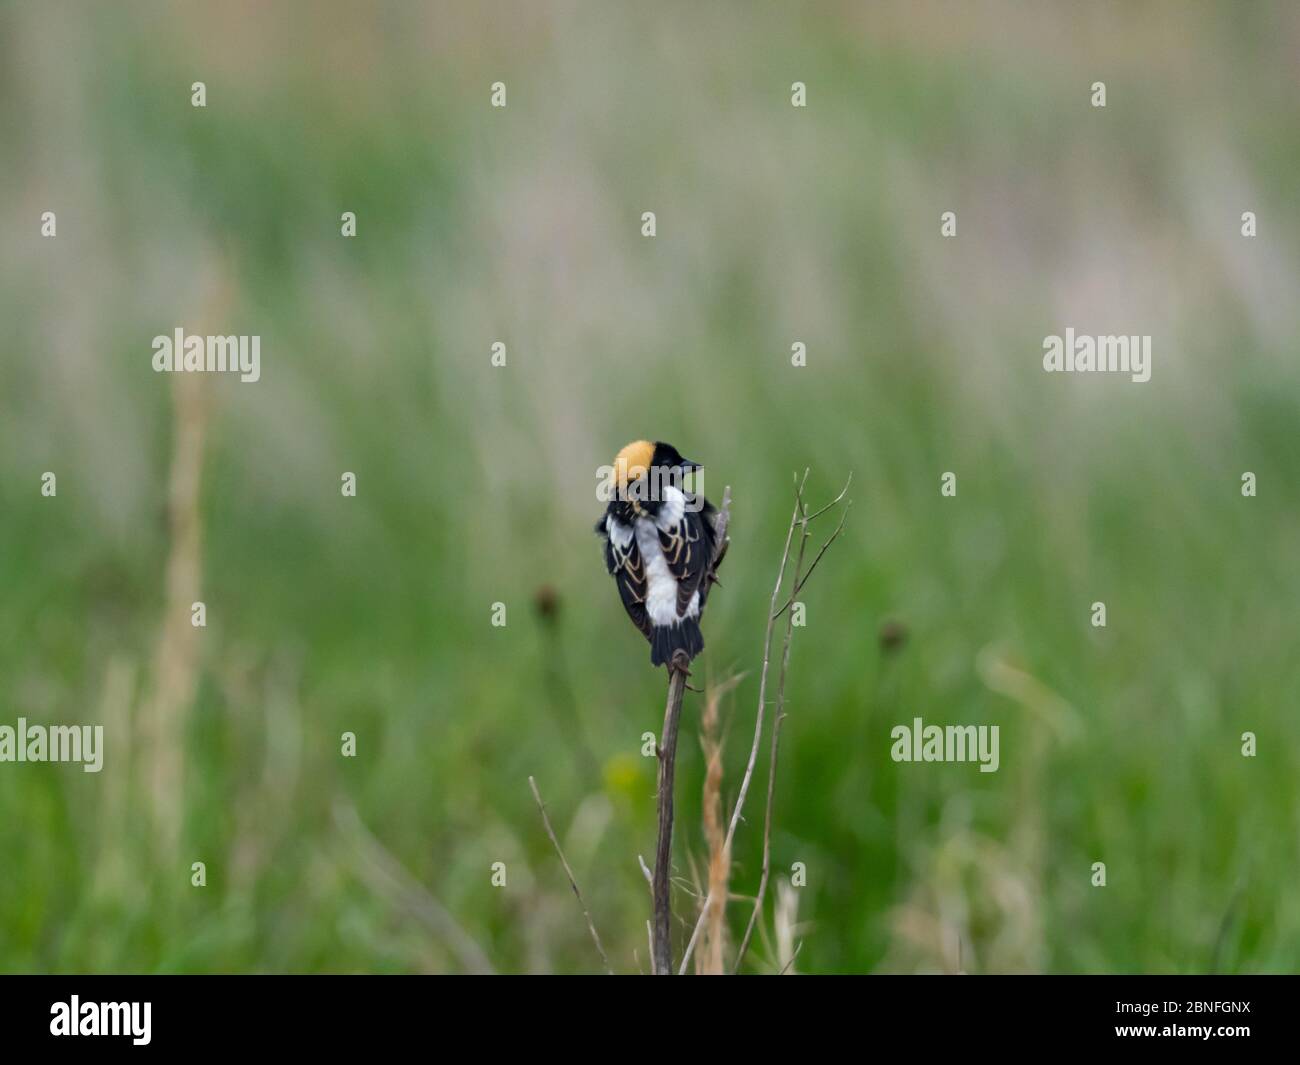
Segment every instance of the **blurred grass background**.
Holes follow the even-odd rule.
[[[526,785],[534,774],[617,969],[644,966],[648,895],[636,858],[653,852],[654,760],[640,757],[641,733],[660,728],[664,686],[605,575],[594,536],[594,471],[631,437],[665,438],[706,463],[710,495],[733,485],[733,547],[708,616],[698,680],[749,671],[726,705],[724,797],[734,798],[751,735],[763,626],[797,469],[810,466],[814,501],[854,474],[851,524],[806,591],[808,627],[796,632],[776,800],[775,872],[807,863],[797,905],[800,971],[1278,971],[1300,962],[1297,485],[1300,9],[1280,4],[913,4],[221,4],[5,4],[0,10],[0,630],[1,722],[104,723],[105,768],[0,764],[0,968],[9,971],[595,971],[599,964]],[[151,337],[174,330],[262,335],[262,381],[170,380],[150,371]],[[1150,384],[1042,373],[1041,338],[1065,329],[1154,336]],[[890,762],[889,728],[913,720],[1001,725],[1001,770]],[[688,703],[679,760],[678,873],[703,859],[697,697]],[[203,427],[197,510],[175,514],[177,423]],[[733,890],[753,893],[760,863],[762,773],[737,838]],[[552,625],[533,606],[543,586],[559,598]],[[189,598],[207,602],[208,628],[189,630]],[[760,940],[750,968],[775,968],[774,946]],[[903,647],[882,647],[885,622],[907,627]],[[957,238],[938,235],[943,210],[958,213]],[[1258,213],[1259,237],[1239,235],[1243,210]],[[808,108],[789,106],[794,80],[808,83]],[[357,238],[339,236],[341,212],[357,212]],[[657,212],[658,236],[640,237],[641,211]],[[357,472],[357,499],[339,495],[342,471]],[[508,344],[508,367],[489,366],[492,341]],[[1093,601],[1107,602],[1108,627],[1089,627]],[[44,210],[57,212],[58,238],[40,238]],[[487,106],[496,80],[507,83],[508,108]],[[191,862],[207,863],[208,887],[190,887]],[[1258,474],[1258,498],[1239,495],[1244,470]],[[1108,107],[1088,105],[1095,80],[1107,82]],[[808,367],[789,365],[794,340],[808,344]],[[959,475],[955,500],[938,494],[946,470]],[[38,493],[45,470],[58,473],[57,498]],[[207,83],[207,109],[189,104],[194,80]],[[342,732],[357,734],[357,758],[340,757]],[[1090,887],[1092,862],[1106,862],[1108,886]]]

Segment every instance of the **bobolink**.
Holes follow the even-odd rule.
[[[604,516],[595,527],[603,542],[607,570],[615,579],[626,612],[650,643],[652,665],[670,665],[678,651],[689,661],[704,649],[699,621],[721,554],[714,562],[717,510],[703,497],[681,487],[686,474],[702,465],[685,459],[671,444],[639,440],[625,446],[615,459],[613,491]]]

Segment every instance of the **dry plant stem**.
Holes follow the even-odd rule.
[[[790,596],[777,613],[778,618],[792,605],[796,597],[810,577],[827,550],[842,531],[847,517],[847,505],[836,530],[821,547],[806,572],[795,580]],[[850,474],[843,489],[832,501],[804,519],[801,523],[806,531],[807,525],[843,500],[851,484],[853,474]]]
[[[209,407],[203,384],[195,376],[177,375],[173,386],[174,436],[168,492],[168,507],[171,544],[166,566],[164,614],[154,651],[151,690],[140,715],[145,778],[155,831],[156,857],[161,866],[173,861],[180,836],[183,786],[185,718],[193,702],[199,684],[201,649],[199,629],[190,624],[191,605],[203,598],[201,590],[203,563],[201,512],[201,485]]]
[[[149,685],[137,718],[140,731],[141,766],[153,822],[156,859],[165,866],[174,861],[180,841],[184,802],[185,724],[199,685],[202,664],[200,630],[190,623],[191,605],[203,598],[202,478],[211,414],[212,391],[194,375],[176,375],[172,390],[174,432],[167,496],[170,542],[165,574],[164,612],[155,646]],[[213,257],[206,267],[200,321],[225,321],[236,293],[229,267],[221,258]]]
[[[770,755],[768,787],[765,809],[763,853],[760,883],[745,933],[738,951],[733,971],[738,973],[748,949],[756,923],[761,913],[770,876],[771,862],[771,841],[774,793],[781,727],[784,720],[784,693],[789,663],[793,629],[793,610],[787,615],[783,647],[783,654],[777,687]],[[822,546],[806,573],[802,569],[806,544],[809,537],[808,524],[815,517],[826,511],[825,507],[810,517],[805,508],[800,527],[800,540],[792,584],[791,603],[802,588],[816,564],[843,530],[848,510],[847,504],[837,528]],[[848,487],[848,483],[838,498],[842,499]]]
[[[783,642],[782,659],[777,683],[770,748],[768,788],[765,806],[764,837],[762,867],[759,887],[745,932],[738,950],[733,972],[738,972],[748,949],[757,919],[761,911],[770,874],[771,827],[775,778],[781,726],[784,715],[784,691],[789,662],[793,627],[793,610],[787,616]],[[806,507],[804,506],[792,584],[792,589],[798,590],[808,534],[807,529],[808,519]]]
[[[590,933],[608,974],[614,974],[589,911],[549,819],[545,806],[534,778],[530,775],[528,780],[541,814],[546,831],[553,844],[571,886],[585,917]]]
[[[653,902],[653,970],[656,975],[672,975],[671,946],[671,893],[670,874],[674,800],[675,761],[681,709],[687,673],[684,662],[676,656],[671,667],[663,731],[658,750],[658,825],[657,846],[652,888]]]
[[[821,548],[807,571],[800,575],[797,567],[791,586],[791,595],[783,607],[777,608],[796,528],[801,528],[800,561],[802,557],[807,524],[828,511],[844,499],[851,482],[851,476],[838,496],[827,505],[809,515],[803,501],[803,491],[808,475],[807,469],[795,488],[796,498],[775,586],[772,594],[766,631],[754,737],[749,759],[727,834],[726,847],[729,852],[754,770],[761,741],[766,701],[766,689],[774,624],[806,583],[818,561],[843,530],[847,514],[847,507],[835,531]],[[713,900],[711,891],[683,955],[680,971],[684,974],[704,924],[704,919]],[[769,779],[768,813],[765,823],[765,852],[763,888],[766,884],[770,844],[772,775]],[[780,699],[783,704],[784,679],[788,658],[790,628],[788,624],[780,686]],[[738,968],[752,932],[754,917],[751,921],[737,963]],[[774,731],[772,762],[770,769],[774,768],[776,749],[776,732],[780,723],[780,709]],[[762,893],[755,898],[756,912],[761,911]]]
[[[658,821],[656,855],[652,884],[653,925],[652,930],[652,972],[656,975],[672,975],[671,914],[671,861],[674,800],[675,761],[681,709],[688,673],[688,660],[678,651],[669,667],[669,682],[663,731],[658,748]],[[715,548],[710,570],[726,546],[731,494],[727,485],[715,527]]]
[[[730,857],[725,848],[725,810],[722,797],[723,764],[719,717],[722,699],[743,680],[743,674],[736,674],[719,684],[709,684],[700,724],[700,740],[706,767],[702,795],[702,819],[708,854],[705,896],[711,895],[713,900],[695,956],[697,975],[720,975],[724,972],[727,935],[725,916],[726,899],[729,893]]]
[[[783,550],[781,564],[771,598],[768,621],[765,633],[763,663],[761,671],[754,737],[746,769],[728,827],[724,848],[729,853],[755,767],[761,741],[766,699],[766,688],[773,630],[778,599],[780,595],[795,529],[801,512],[802,491],[808,475],[806,469],[796,489],[796,501]],[[714,899],[710,890],[683,956],[679,974],[684,974]]]

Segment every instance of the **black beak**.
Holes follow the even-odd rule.
[[[702,469],[704,465],[687,459],[682,458],[680,462],[680,468],[685,472],[689,472],[696,469]]]

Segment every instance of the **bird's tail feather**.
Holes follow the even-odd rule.
[[[675,653],[679,650],[684,652],[688,660],[693,659],[704,649],[704,643],[698,620],[694,618],[683,618],[673,625],[653,627],[651,638],[651,661],[654,666],[671,664]]]

